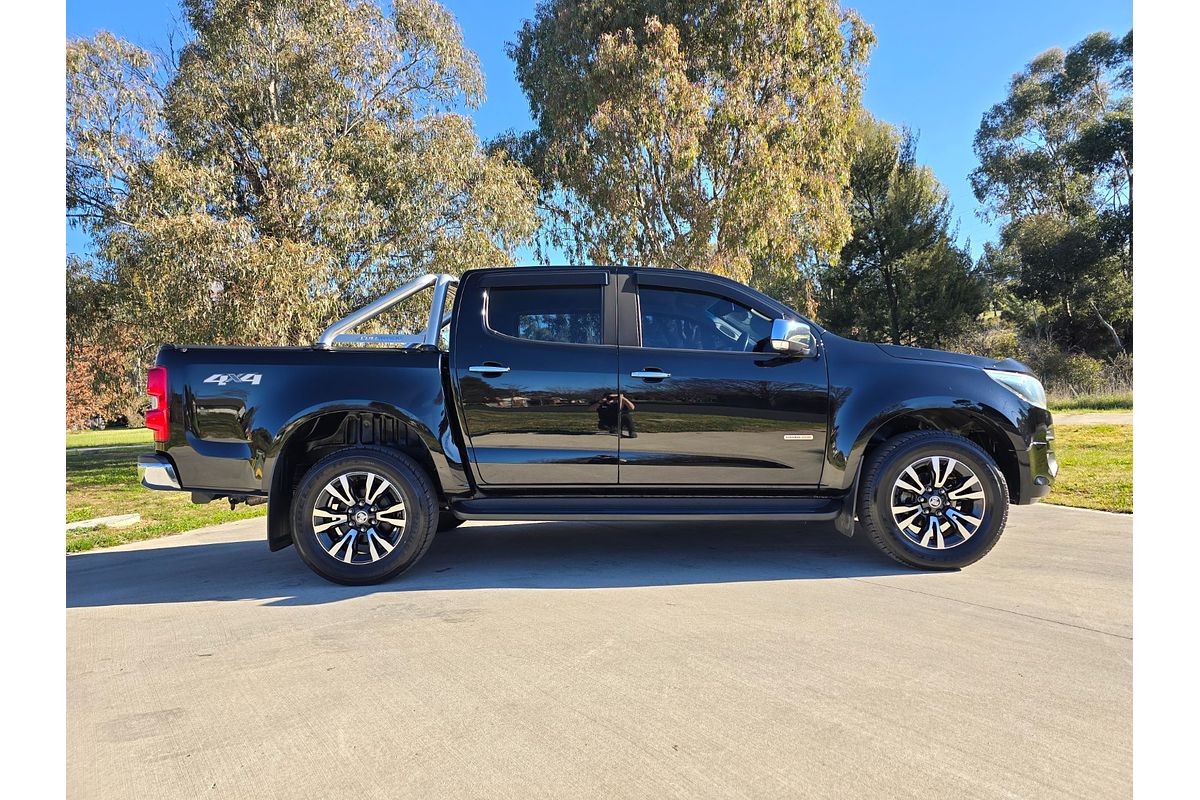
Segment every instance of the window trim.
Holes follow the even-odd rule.
[[[517,288],[530,288],[576,286],[606,286],[610,283],[608,271],[585,269],[546,269],[537,271],[536,275],[531,275],[529,271],[502,271],[484,275],[480,280],[480,285],[484,288],[498,287]]]

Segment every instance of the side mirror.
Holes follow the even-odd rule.
[[[771,346],[773,350],[779,353],[807,356],[812,354],[815,350],[815,338],[809,325],[803,322],[793,320],[777,319],[772,322],[771,341]]]

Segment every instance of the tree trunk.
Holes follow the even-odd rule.
[[[1105,329],[1107,330],[1113,339],[1119,352],[1123,354],[1127,352],[1119,335],[1113,326],[1104,318],[1094,300],[1092,300],[1091,306],[1097,318]]]
[[[899,303],[891,269],[885,267],[882,271],[888,295],[890,320],[891,326],[891,342],[896,345],[901,345],[900,331]]]

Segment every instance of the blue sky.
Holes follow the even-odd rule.
[[[1132,4],[1126,0],[1011,0],[1001,3],[967,0],[858,0],[843,0],[843,6],[854,7],[875,30],[878,42],[869,64],[864,104],[876,116],[894,124],[910,126],[919,136],[917,159],[931,167],[950,192],[961,240],[970,239],[972,252],[977,255],[985,242],[995,238],[995,227],[981,219],[967,177],[976,164],[971,144],[983,112],[1004,98],[1009,77],[1040,52],[1055,46],[1067,48],[1093,31],[1106,30],[1120,36],[1132,27]],[[503,47],[524,20],[532,15],[535,1],[491,2],[476,0],[441,0],[456,15],[468,46],[478,54],[487,80],[487,101],[473,114],[479,136],[486,138],[509,129],[524,130],[531,126],[527,106]],[[178,8],[175,0],[67,0],[67,36],[90,36],[102,28],[145,47],[165,44]],[[86,250],[87,238],[68,228],[67,252]]]

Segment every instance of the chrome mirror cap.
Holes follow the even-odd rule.
[[[808,324],[794,320],[777,319],[772,322],[771,341],[772,349],[777,352],[805,356],[811,355],[815,349],[815,338]]]

